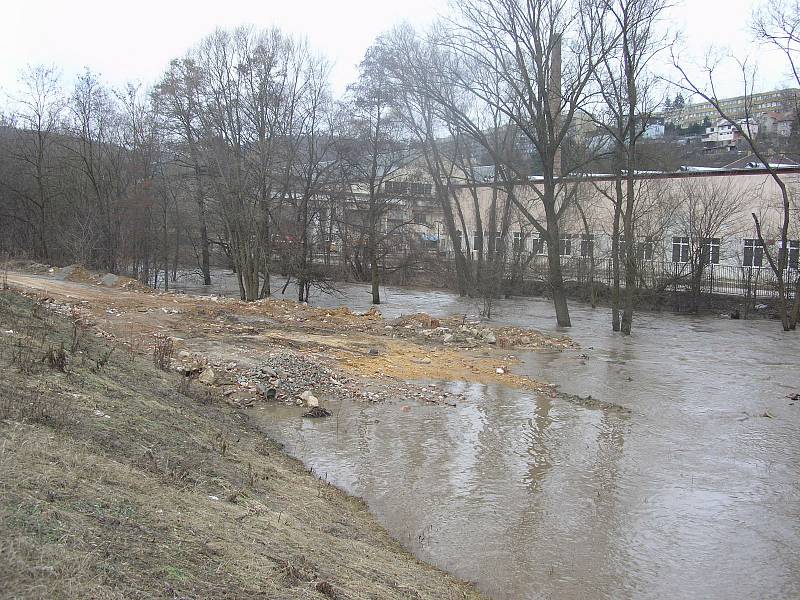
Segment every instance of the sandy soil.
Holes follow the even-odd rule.
[[[546,336],[530,329],[479,327],[482,333],[492,332],[494,343],[489,343],[474,329],[466,329],[467,338],[444,344],[441,333],[454,332],[459,335],[462,315],[439,321],[426,315],[417,315],[398,321],[386,321],[376,310],[359,316],[344,308],[330,310],[306,306],[292,301],[267,299],[254,303],[245,303],[232,299],[146,292],[136,288],[122,289],[37,275],[12,272],[8,274],[9,285],[51,300],[63,312],[77,306],[83,318],[115,340],[149,353],[157,334],[175,338],[176,356],[180,360],[251,367],[279,347],[313,355],[317,359],[353,377],[363,378],[365,385],[377,382],[386,386],[394,385],[399,380],[443,380],[503,384],[512,387],[549,392],[549,385],[512,373],[517,360],[512,352],[523,350],[561,350],[574,347],[570,339]]]

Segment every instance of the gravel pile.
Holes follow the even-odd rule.
[[[238,382],[240,386],[258,390],[262,393],[265,386],[275,388],[277,392],[277,399],[294,403],[305,392],[310,391],[316,395],[329,399],[339,399],[343,397],[352,397],[360,392],[360,386],[354,381],[309,357],[298,354],[285,352],[273,354],[259,367],[239,372]]]

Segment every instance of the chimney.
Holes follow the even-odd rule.
[[[554,119],[554,129],[557,130],[560,126],[561,114],[560,116],[562,75],[562,65],[561,60],[562,40],[560,34],[555,38],[551,52],[549,92],[549,101],[551,113]],[[561,163],[561,150],[560,146],[554,150],[554,175],[559,178],[562,172]]]

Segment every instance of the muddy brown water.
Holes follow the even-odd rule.
[[[363,499],[389,531],[421,558],[475,583],[492,598],[800,598],[800,402],[792,403],[786,396],[800,391],[800,333],[783,334],[777,322],[648,314],[636,315],[634,336],[623,338],[609,332],[609,311],[572,305],[573,327],[568,333],[583,346],[578,352],[524,354],[516,371],[559,384],[563,391],[622,404],[633,412],[624,416],[501,387],[440,381],[441,385],[468,395],[456,408],[420,405],[409,399],[372,405],[354,401],[332,404],[333,418],[318,420],[301,419],[299,408],[270,406],[258,414],[265,429],[324,479]],[[478,307],[451,294],[387,288],[382,312],[389,317],[421,310],[436,315],[476,312]],[[535,298],[498,301],[495,322],[554,330],[551,304]],[[365,286],[345,286],[343,297],[317,297],[316,304],[367,310],[370,298]]]

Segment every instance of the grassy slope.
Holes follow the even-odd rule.
[[[69,318],[55,315],[31,300],[7,291],[0,293],[0,594],[4,597],[91,598],[478,598],[472,588],[414,559],[378,527],[362,503],[317,480],[248,422],[247,414],[225,406],[195,384],[185,389],[176,374],[157,371],[148,360],[117,346],[104,366],[100,366],[112,345],[87,331],[81,333],[80,350],[70,353],[74,328]],[[63,341],[67,349],[68,367],[64,374],[45,359],[48,348],[58,349]]]

